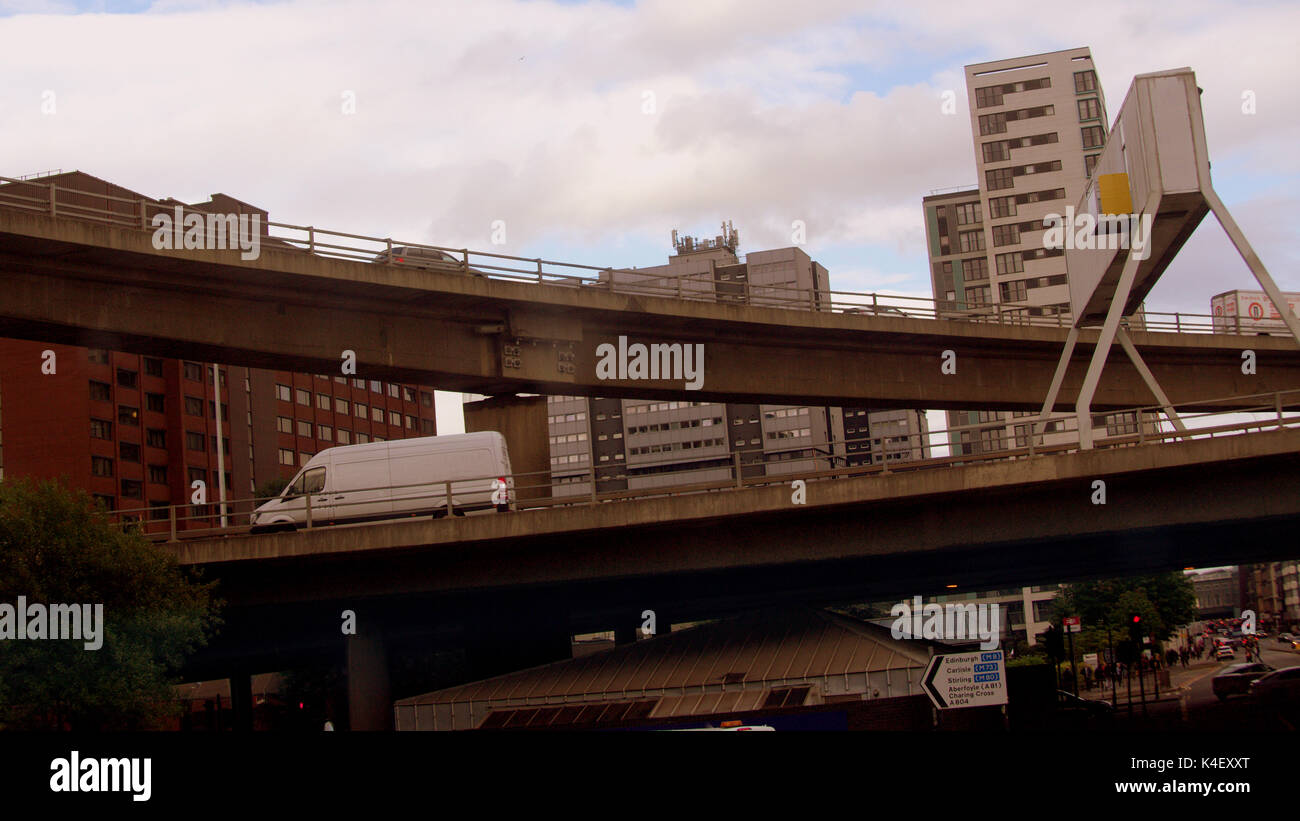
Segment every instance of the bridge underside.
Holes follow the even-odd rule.
[[[772,605],[848,603],[944,592],[968,591],[1205,566],[1294,558],[1300,514],[1300,432],[1289,431],[1145,448],[1081,453],[1030,461],[810,484],[808,507],[790,506],[788,488],[781,486],[708,496],[716,510],[729,496],[744,507],[732,516],[692,516],[692,496],[633,503],[648,506],[643,522],[611,505],[595,507],[608,526],[522,536],[377,550],[353,549],[204,564],[232,605],[226,636],[194,661],[199,668],[235,658],[273,660],[339,641],[339,613],[345,608],[428,646],[464,646],[468,636],[527,632],[562,635],[638,624],[642,610],[655,609],[661,622],[694,620]],[[870,498],[853,484],[921,481],[933,491]],[[264,538],[300,541],[330,537],[324,532],[227,541],[227,547]],[[472,521],[376,526],[371,529],[475,526]],[[1106,504],[1093,504],[1095,479],[1106,481]],[[206,555],[233,555],[211,542]],[[502,518],[519,519],[563,513],[547,511]],[[1012,468],[1022,480],[1004,481]],[[665,515],[675,506],[681,518]]]
[[[1068,330],[1063,329],[780,309],[656,298],[583,287],[544,286],[324,258],[265,246],[258,261],[241,261],[237,252],[155,251],[146,233],[0,208],[0,271],[5,293],[0,313],[0,335],[239,365],[338,374],[344,351],[355,351],[359,377],[433,385],[443,389],[492,394],[520,392],[719,401],[944,409],[985,408],[1040,410]],[[1287,337],[1132,333],[1132,338],[1173,403],[1288,390],[1300,385],[1300,349]],[[623,336],[636,342],[704,344],[703,389],[686,392],[683,380],[603,380],[596,378],[597,347]],[[1091,406],[1098,411],[1154,404],[1150,392],[1123,353],[1114,353]],[[1084,330],[1054,409],[1072,410],[1098,332]],[[1241,350],[1256,350],[1257,374],[1241,374]],[[941,373],[944,351],[956,353],[956,373]],[[1244,406],[1231,400],[1205,409]]]

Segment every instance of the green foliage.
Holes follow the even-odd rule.
[[[1109,625],[1116,640],[1127,637],[1132,614],[1140,615],[1145,632],[1156,642],[1168,640],[1177,626],[1193,621],[1196,617],[1194,589],[1190,580],[1179,571],[1161,574],[1119,578],[1073,584],[1064,588],[1058,598],[1058,612],[1064,615],[1079,615],[1085,628],[1105,629]]]
[[[81,640],[0,640],[0,729],[130,729],[156,726],[175,709],[172,674],[190,652],[205,644],[219,622],[211,583],[202,583],[193,571],[180,568],[171,554],[135,533],[125,533],[113,526],[83,490],[71,491],[55,482],[0,481],[0,603],[15,605],[20,595],[30,604],[103,604],[103,647],[88,651]]]
[[[289,484],[289,480],[282,478],[276,478],[268,481],[257,487],[254,492],[256,499],[260,502],[273,497],[279,496],[283,489]]]

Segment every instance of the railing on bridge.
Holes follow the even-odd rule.
[[[1023,303],[979,304],[894,294],[823,290],[777,285],[753,285],[746,279],[727,279],[725,271],[666,276],[631,269],[577,264],[374,237],[286,223],[268,222],[261,243],[270,247],[333,258],[467,274],[479,274],[496,279],[567,288],[591,288],[620,293],[636,293],[677,299],[878,316],[952,320],[985,323],[1060,327],[1069,323],[1066,313],[1043,314],[1046,308]],[[151,221],[157,214],[196,214],[206,219],[208,212],[179,204],[123,197],[0,175],[0,206],[153,233]],[[1124,320],[1132,330],[1184,333],[1241,333],[1232,319],[1207,314],[1148,312]],[[1273,329],[1252,320],[1248,334],[1268,333]],[[456,262],[438,261],[439,252],[457,258]],[[398,262],[394,249],[411,249]],[[1288,333],[1282,321],[1277,321],[1277,332]]]
[[[1043,457],[1079,451],[1074,414],[1054,414],[1044,417],[1035,414],[881,438],[879,452],[871,451],[871,436],[849,438],[835,442],[803,443],[784,450],[731,450],[725,454],[701,455],[698,461],[711,464],[652,474],[656,481],[672,480],[672,484],[623,490],[600,490],[601,485],[625,480],[596,465],[579,471],[553,470],[512,474],[511,502],[516,510],[613,503],[679,495],[734,491],[787,483],[796,479],[819,481]],[[1094,449],[1151,446],[1177,439],[1198,439],[1300,427],[1300,394],[1300,390],[1220,398],[1182,405],[1181,419],[1188,428],[1184,433],[1158,417],[1163,408],[1151,405],[1095,414],[1093,420],[1108,428],[1108,436],[1094,440]],[[225,501],[226,527],[221,527],[221,502],[200,505],[174,505],[107,511],[112,521],[161,541],[243,535],[250,531],[249,514],[273,496]],[[500,477],[495,475],[443,482],[436,492],[402,497],[402,501],[427,500],[429,504],[413,517],[461,515],[469,504],[485,500],[484,484]],[[1259,399],[1259,404],[1229,411],[1187,412],[1198,405],[1211,405],[1228,400]],[[313,513],[310,494],[304,498],[305,529],[330,526]],[[881,455],[879,463],[854,464],[853,445]],[[567,476],[579,479],[578,484],[558,484],[555,479]],[[654,462],[620,466],[622,472],[634,467],[656,467]],[[945,446],[950,452],[945,457],[925,455]],[[330,504],[335,509],[372,502]],[[1038,422],[1038,434],[1031,435],[1028,425]],[[407,516],[395,513],[387,522],[400,521]],[[403,485],[393,491],[428,485]],[[1233,419],[1249,413],[1250,420]]]

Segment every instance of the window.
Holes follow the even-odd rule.
[[[976,224],[981,222],[980,203],[969,203],[957,206],[956,211],[958,225]]]
[[[353,387],[358,388],[364,390],[366,386],[365,379],[355,378],[352,381]]]
[[[310,452],[299,452],[300,463],[298,464],[304,465],[315,455]]]
[[[959,235],[959,244],[962,253],[984,250],[984,238],[983,231],[973,231],[961,232]]]
[[[1023,258],[1021,252],[1011,252],[1013,253],[1000,254],[996,255],[995,259],[997,274],[1003,274],[1023,272]]]
[[[183,370],[184,378],[194,381],[202,381],[203,368],[198,363],[190,362],[183,362]]]
[[[983,159],[985,163],[1010,160],[1010,141],[995,141],[982,144]]]
[[[1003,105],[1003,86],[990,86],[992,87],[978,88],[975,90],[976,98],[976,107],[980,108]]]
[[[122,387],[127,388],[138,388],[138,372],[120,368],[116,372],[117,376],[117,384]]]
[[[139,426],[139,409],[132,406],[118,405],[118,423],[124,425]]]
[[[1099,126],[1092,126],[1081,129],[1083,145],[1084,149],[1100,147],[1104,144],[1104,130]]]
[[[986,171],[987,186],[988,190],[1000,190],[1013,187],[1014,181],[1014,172],[1012,168],[1000,168]]]
[[[1006,113],[997,113],[999,114],[981,115],[978,119],[979,129],[982,136],[1006,132]]]
[[[1075,89],[1076,93],[1083,93],[1097,90],[1096,76],[1094,70],[1088,70],[1074,73]]]
[[[988,278],[988,271],[987,258],[982,257],[967,259],[962,262],[963,273],[966,280],[971,281],[983,280]]]
[[[166,448],[166,431],[162,429],[148,429],[146,433],[146,444],[151,447],[160,448]]]
[[[111,386],[107,383],[98,382],[92,380],[89,384],[89,392],[91,401],[110,401],[110,396]]]
[[[281,416],[277,418],[277,428],[280,433],[293,434],[293,421],[291,418]]]
[[[109,477],[113,476],[113,460],[110,458],[91,456],[92,468],[92,475],[101,477]]]
[[[404,401],[414,403],[416,400],[416,393],[412,388],[403,386],[403,397]]]
[[[1105,423],[1108,437],[1138,433],[1138,422],[1136,413],[1120,413],[1106,416]]]
[[[372,407],[372,421],[383,423],[384,419],[384,413],[382,407]]]
[[[185,396],[185,411],[187,415],[199,416],[203,416],[202,405],[202,400],[198,398],[189,396]]]
[[[126,442],[121,442],[119,445],[119,454],[122,461],[127,462],[140,463],[140,445]]]
[[[996,218],[1015,216],[1017,212],[1016,205],[1016,199],[1012,196],[996,197],[989,200],[991,217]]]
[[[339,414],[349,414],[350,410],[350,404],[348,400],[340,398],[335,398],[335,412]]]
[[[370,438],[368,434],[363,432],[357,432],[357,444],[364,444],[369,442]]]
[[[141,499],[143,495],[142,493],[143,489],[142,482],[135,480],[129,480],[123,479],[121,482],[121,497],[129,499]]]
[[[1100,119],[1099,99],[1095,98],[1086,98],[1078,100],[1077,104],[1079,117],[1080,121]]]
[[[190,431],[186,431],[185,435],[186,447],[188,450],[201,451],[206,451],[204,437],[202,433]]]
[[[986,305],[991,303],[990,295],[991,293],[990,287],[985,286],[981,287],[965,288],[965,300],[973,306]]]
[[[1092,176],[1100,155],[1094,154],[1085,156],[1085,175],[1090,178]]]
[[[148,470],[149,482],[157,484],[167,484],[167,467],[164,465],[149,465]]]
[[[312,437],[312,424],[310,421],[302,420],[297,420],[297,434],[302,437]]]
[[[345,429],[339,429],[337,432],[337,442],[342,445],[347,445],[351,443],[351,432]]]
[[[294,465],[294,450],[282,448],[278,450],[279,464],[290,466]]]
[[[1019,281],[1005,282],[1000,285],[1002,300],[1005,302],[1022,302],[1026,300],[1026,287],[1024,279]]]
[[[298,404],[310,407],[311,403],[311,392],[303,389],[296,389],[295,393]]]
[[[396,411],[389,411],[389,424],[395,426],[400,427],[402,424],[402,414]]]
[[[992,228],[994,246],[1000,246],[1016,244],[1020,242],[1019,226],[1014,224],[1007,225],[995,226]]]
[[[109,351],[102,349],[88,349],[88,362],[96,364],[109,364]]]
[[[91,438],[110,440],[112,439],[112,424],[110,421],[95,419],[91,418],[90,422]]]
[[[427,408],[433,407],[433,396],[430,392],[422,391],[420,393],[420,400],[422,405]]]
[[[325,441],[333,441],[333,430],[331,426],[323,425],[318,425],[318,439]]]
[[[405,427],[409,430],[415,430],[415,417],[411,415],[406,415],[405,418],[406,422]]]
[[[276,395],[278,400],[287,402],[292,401],[291,390],[289,386],[281,384],[276,384]]]
[[[400,398],[399,387],[397,384],[392,383],[388,383],[387,388],[388,395],[393,398]]]
[[[436,435],[436,428],[434,420],[424,418],[420,418],[420,432],[422,436],[427,436]]]
[[[326,394],[317,394],[317,408],[321,410],[329,411],[331,407],[331,397]]]
[[[373,392],[382,393],[382,387],[380,382],[376,380],[370,380],[369,385],[369,389]]]
[[[368,413],[368,409],[367,405],[360,403],[355,403],[355,416],[362,418],[366,418]]]

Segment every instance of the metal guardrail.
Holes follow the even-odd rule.
[[[791,482],[796,479],[816,481],[1036,458],[1078,451],[1076,416],[1056,413],[1043,418],[1036,414],[882,438],[880,450],[885,455],[879,464],[850,465],[849,444],[870,444],[871,437],[859,437],[837,442],[806,442],[781,450],[729,450],[726,454],[701,455],[697,461],[713,461],[711,465],[655,473],[682,481],[660,487],[612,491],[599,491],[600,482],[610,480],[609,471],[594,465],[577,472],[560,469],[488,476],[441,482],[441,492],[404,497],[400,501],[429,500],[430,504],[417,513],[397,513],[383,519],[389,523],[416,516],[449,516],[463,511],[469,504],[482,504],[490,492],[483,484],[499,478],[511,478],[511,503],[516,511],[564,506],[582,506],[711,492],[728,492]],[[1183,404],[1180,417],[1189,430],[1176,431],[1168,421],[1156,418],[1163,407],[1151,405],[1095,414],[1117,432],[1094,441],[1094,449],[1157,445],[1175,439],[1198,439],[1300,427],[1300,389],[1288,391],[1227,397]],[[226,500],[226,519],[241,517],[241,523],[220,527],[220,501],[210,501],[205,505],[173,505],[108,511],[118,525],[136,529],[157,542],[244,535],[251,530],[247,517],[261,503],[279,496]],[[1189,408],[1229,400],[1260,399],[1259,404],[1227,411],[1185,412]],[[926,451],[945,445],[935,441],[945,436],[949,450],[970,444],[974,452],[924,458]],[[1269,419],[1199,425],[1210,420],[1248,413],[1267,413]],[[768,474],[769,466],[825,462],[827,467]],[[329,525],[313,514],[309,495],[304,504],[306,530]],[[565,485],[553,482],[556,476],[579,477],[573,493],[561,493]],[[1046,445],[1047,438],[1074,434],[1074,441]],[[359,489],[400,491],[425,484]],[[1043,432],[1042,423],[1062,424],[1059,429]],[[1037,423],[1041,430],[1032,436],[1027,426]],[[349,502],[334,508],[373,502]],[[1008,428],[1014,447],[1007,447]],[[633,467],[654,467],[653,461]],[[975,434],[963,442],[963,434]]]
[[[875,292],[827,291],[779,285],[754,285],[745,280],[730,280],[718,271],[667,277],[625,268],[595,266],[438,246],[268,221],[261,243],[282,250],[294,250],[326,257],[425,269],[480,273],[495,279],[569,288],[591,287],[619,293],[637,293],[668,298],[801,310],[1017,325],[1064,327],[1066,314],[1030,315],[1030,310],[1043,308],[1025,303],[982,304]],[[162,203],[156,200],[126,198],[30,180],[0,176],[0,206],[152,232],[151,221],[156,214],[197,214],[206,218],[210,213],[178,203]],[[1150,312],[1124,320],[1131,330],[1183,333],[1242,333],[1241,321],[1207,314]],[[446,253],[458,258],[459,264],[443,264],[424,259],[399,262],[391,258],[394,247]],[[1253,320],[1244,332],[1255,334],[1271,331],[1272,327]],[[1277,322],[1279,332],[1287,332],[1284,324]]]

